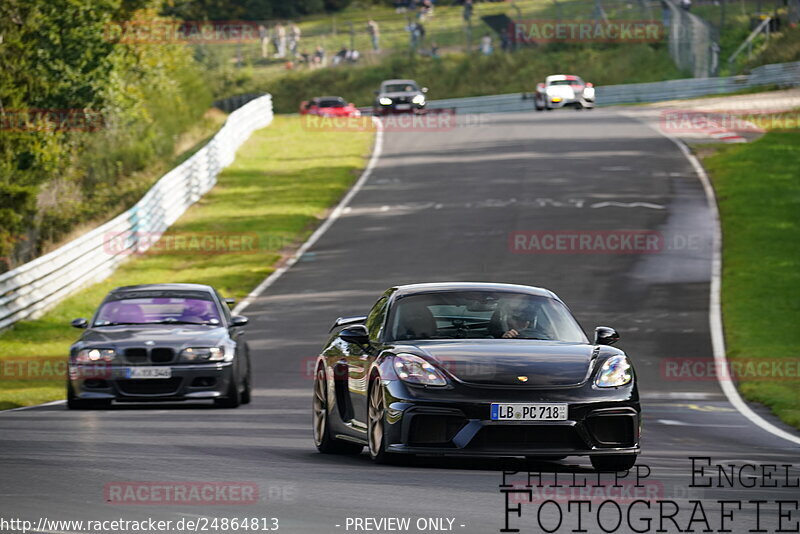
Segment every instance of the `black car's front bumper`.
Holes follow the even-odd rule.
[[[116,366],[100,367],[69,364],[69,382],[76,398],[90,400],[98,400],[107,399],[136,402],[215,399],[226,395],[231,381],[235,379],[233,362],[215,362],[217,363],[163,365],[158,367],[169,367],[171,371],[171,378],[156,378],[136,379],[127,377],[128,366]]]
[[[629,454],[639,454],[640,408],[635,387],[619,388],[609,391],[598,391],[590,385],[575,389],[559,389],[545,390],[459,387],[451,391],[412,387],[396,380],[384,385],[387,396],[387,422],[385,426],[387,451],[399,453],[483,456],[551,456]],[[491,403],[568,403],[568,419],[563,421],[523,422],[491,421],[490,416]]]
[[[394,114],[414,114],[423,113],[426,108],[426,104],[404,103],[394,103],[390,105],[381,105],[379,104],[374,107],[373,112],[376,115],[382,116]]]

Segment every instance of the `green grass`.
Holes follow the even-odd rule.
[[[747,399],[765,404],[786,423],[800,428],[800,386],[796,373],[800,349],[800,232],[800,180],[797,173],[797,164],[800,159],[800,132],[795,131],[771,131],[753,143],[724,146],[703,161],[712,179],[718,199],[723,233],[723,258],[722,303],[728,358],[733,361],[781,360],[794,367],[795,379],[744,381],[739,384],[740,390]]]
[[[116,286],[145,283],[174,282],[193,282],[213,285],[227,296],[241,298],[273,271],[282,249],[305,239],[317,224],[325,210],[337,201],[356,178],[370,150],[372,134],[311,131],[303,128],[299,118],[277,116],[271,126],[254,133],[239,151],[235,163],[221,174],[217,186],[184,214],[171,229],[169,233],[202,235],[219,232],[257,236],[255,253],[195,254],[172,251],[150,252],[127,260],[108,280],[83,290],[67,299],[38,320],[21,322],[0,335],[0,364],[36,358],[67,357],[69,345],[78,337],[78,331],[68,325],[74,317],[89,317],[107,292]],[[18,381],[11,373],[0,371],[0,410],[64,398],[64,379]]]

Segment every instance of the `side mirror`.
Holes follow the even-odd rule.
[[[88,327],[88,323],[87,319],[83,318],[77,318],[72,320],[70,324],[71,324],[72,327],[77,328],[84,329]]]
[[[421,90],[423,93],[427,93],[428,92],[428,88],[426,87],[422,87]]]
[[[369,335],[366,326],[362,325],[352,325],[341,330],[338,335],[342,339],[347,342],[359,345],[365,345],[369,343]]]
[[[595,336],[594,343],[597,345],[611,345],[615,343],[619,340],[619,335],[616,330],[610,327],[600,326],[595,328]]]
[[[234,298],[223,298],[224,302],[231,308],[233,307],[236,301]]]
[[[373,91],[375,95],[381,94],[380,93],[380,91],[379,90],[375,90]]]
[[[247,317],[244,316],[240,316],[236,315],[238,316],[233,316],[231,319],[231,325],[235,327],[239,327],[247,325],[249,321]]]

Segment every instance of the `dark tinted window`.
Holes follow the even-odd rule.
[[[220,324],[219,310],[209,294],[203,298],[174,295],[168,296],[133,298],[128,298],[108,301],[103,303],[94,322],[94,326],[111,326],[117,324]]]
[[[406,83],[402,84],[388,84],[383,86],[383,91],[388,93],[393,92],[411,92],[418,91],[418,88],[415,84]]]
[[[521,339],[535,339],[581,343],[588,342],[576,321],[561,302],[552,298],[520,293],[481,291],[449,291],[445,292],[412,295],[399,299],[394,306],[388,327],[390,340],[433,339],[459,339],[500,338],[512,329],[519,333],[513,337]]]
[[[346,102],[342,99],[323,99],[318,102],[319,107],[332,107],[336,108],[341,107],[346,107]]]

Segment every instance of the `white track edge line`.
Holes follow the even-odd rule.
[[[709,316],[709,321],[713,354],[717,371],[716,376],[722,390],[730,403],[745,417],[758,427],[776,436],[800,445],[800,437],[781,429],[764,419],[753,411],[742,398],[731,380],[726,354],[721,307],[721,248],[722,242],[721,225],[715,192],[706,172],[696,157],[691,152],[686,144],[680,140],[664,133],[659,132],[676,145],[693,167],[702,184],[714,224],[713,239],[713,248]]]
[[[265,279],[242,300],[234,308],[232,313],[239,314],[245,309],[259,296],[276,281],[298,261],[310,247],[314,245],[339,217],[352,199],[361,189],[370,176],[382,152],[383,138],[383,130],[378,123],[376,130],[376,136],[371,156],[366,167],[357,181],[326,219],[288,260]]]

